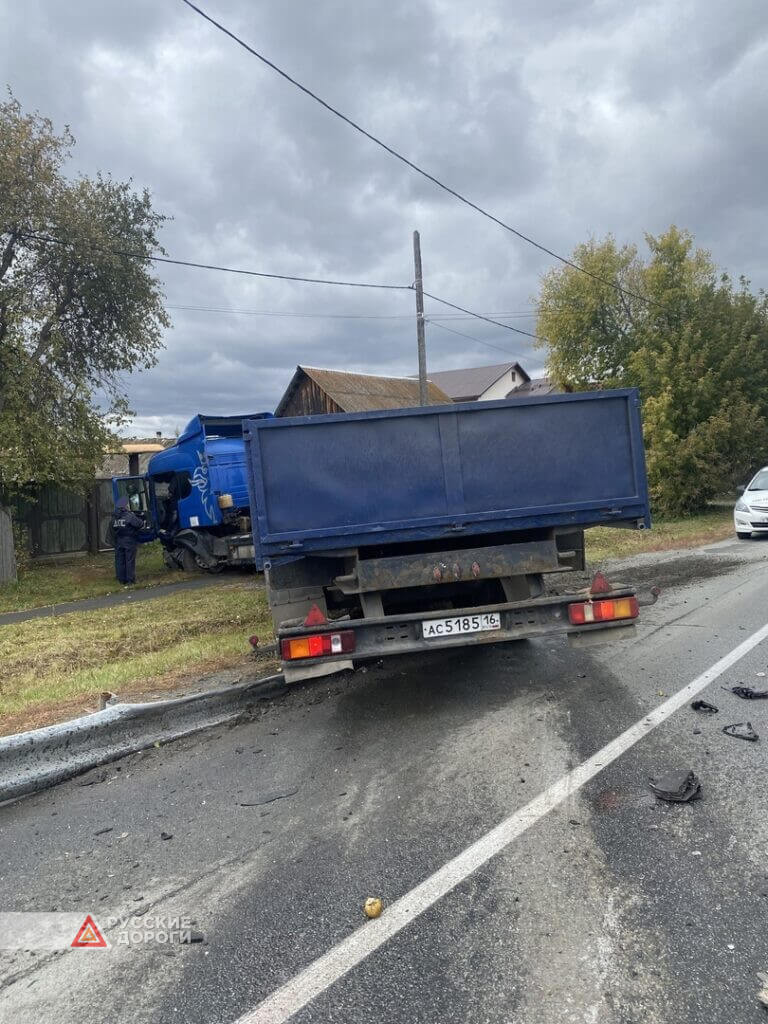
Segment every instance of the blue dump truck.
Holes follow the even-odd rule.
[[[113,478],[114,498],[127,497],[132,510],[143,515],[147,524],[141,540],[161,539],[166,563],[171,568],[217,572],[227,566],[253,566],[254,556],[242,429],[244,416],[211,416],[198,414],[188,424],[174,445],[152,456],[145,475]],[[256,413],[248,417],[249,423],[271,417],[272,413]]]
[[[263,570],[282,661],[288,680],[326,674],[362,659],[407,652],[563,634],[624,633],[638,615],[638,597],[632,587],[613,588],[602,575],[580,592],[567,594],[545,587],[544,576],[584,569],[584,528],[608,524],[643,530],[650,522],[639,400],[633,389],[309,417],[247,419],[243,425],[256,565]]]

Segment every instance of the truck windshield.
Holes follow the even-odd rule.
[[[761,470],[755,477],[748,487],[749,491],[768,490],[768,470]]]

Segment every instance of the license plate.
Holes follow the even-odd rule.
[[[441,619],[422,620],[423,638],[428,639],[433,639],[463,634],[497,630],[501,628],[500,613],[485,613],[483,614],[467,615]]]

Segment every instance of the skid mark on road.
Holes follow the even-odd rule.
[[[559,805],[661,724],[768,637],[767,623],[676,693],[581,764],[565,775],[522,808],[503,821],[390,906],[382,917],[361,927],[317,959],[238,1020],[237,1024],[283,1024],[444,896]]]

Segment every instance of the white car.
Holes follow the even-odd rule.
[[[768,467],[764,467],[758,471],[750,482],[744,489],[741,498],[736,502],[734,510],[734,524],[737,537],[744,540],[749,539],[753,533],[768,532]]]

